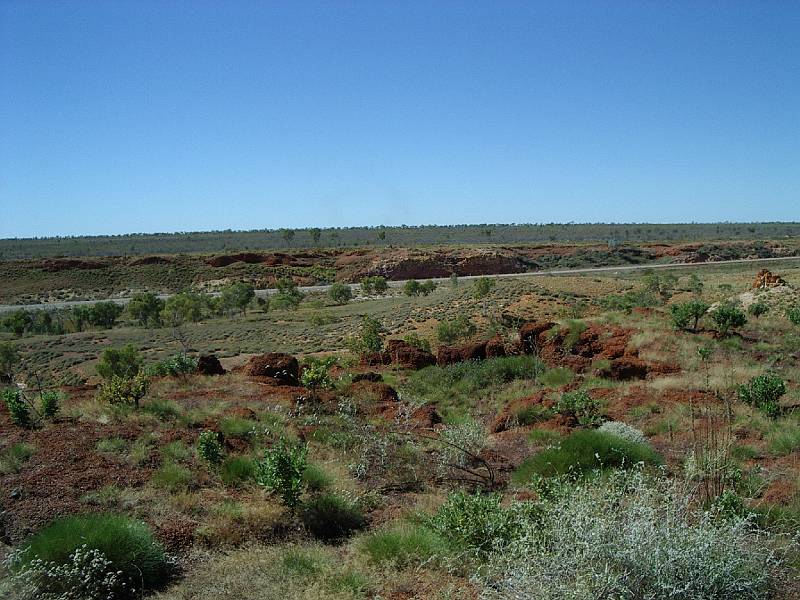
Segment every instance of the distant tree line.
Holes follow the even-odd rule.
[[[667,241],[709,241],[713,240],[782,238],[800,236],[800,223],[763,223],[620,224],[596,223],[555,223],[389,226],[334,228],[288,228],[269,230],[191,232],[35,238],[17,238],[0,240],[0,259],[16,259],[52,256],[119,256],[164,253],[219,252],[246,250],[272,250],[292,248],[345,247],[372,245],[411,246],[433,244],[537,243],[548,242],[606,242],[611,248],[623,243]]]

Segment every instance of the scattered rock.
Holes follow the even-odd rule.
[[[210,376],[215,375],[221,375],[225,373],[225,371],[216,355],[210,354],[212,355],[202,355],[198,357],[197,372],[202,375],[206,375]]]
[[[539,347],[542,341],[542,335],[556,326],[556,323],[549,321],[538,321],[531,323],[526,323],[519,329],[520,342],[523,352],[530,354],[535,352]]]
[[[268,377],[286,385],[297,385],[299,368],[298,362],[296,358],[288,354],[282,353],[267,353],[260,355],[251,357],[244,369],[246,375],[260,377]]]

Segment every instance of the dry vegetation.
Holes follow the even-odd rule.
[[[14,376],[28,388],[57,387],[64,393],[59,414],[27,429],[14,423],[8,407],[0,404],[0,540],[10,551],[59,516],[108,511],[144,521],[176,563],[170,581],[154,593],[161,600],[228,598],[521,598],[542,586],[539,597],[602,597],[604,588],[625,597],[745,598],[797,597],[797,548],[790,542],[800,524],[800,329],[786,317],[786,309],[800,305],[800,261],[779,267],[788,286],[752,292],[756,266],[707,267],[674,272],[675,280],[655,282],[642,274],[501,279],[481,298],[470,281],[443,284],[427,296],[406,297],[397,290],[339,305],[322,295],[306,297],[296,310],[258,310],[174,328],[144,328],[128,320],[110,330],[17,338],[20,360]],[[673,528],[657,527],[666,545],[678,530],[685,540],[702,533],[709,546],[703,555],[691,556],[695,586],[678,594],[671,579],[632,580],[631,552],[595,547],[580,537],[576,522],[613,523],[611,513],[589,512],[628,486],[620,506],[643,506],[670,517]],[[103,349],[133,344],[149,365],[186,349],[190,356],[216,354],[227,374],[154,376],[138,408],[99,400],[97,362]],[[423,360],[423,354],[356,356],[349,350],[366,314],[384,326],[383,341],[415,335],[437,351],[437,324],[466,316],[476,325],[473,334],[456,342],[461,357],[478,359],[416,369],[403,362]],[[761,300],[769,310],[723,337],[707,314],[696,331],[673,329],[670,306],[698,298],[715,307],[734,298],[746,306]],[[265,473],[264,458],[284,443],[307,447],[297,506],[288,504]],[[739,387],[769,372],[786,384],[776,416],[742,401]],[[256,372],[249,358],[269,352],[291,353],[301,361],[297,382]],[[586,582],[581,596],[574,579],[590,564],[609,564],[614,580]],[[202,432],[214,432],[222,456],[215,462],[198,444]],[[548,452],[571,469],[556,477],[536,462]],[[614,467],[629,468],[631,460],[645,463],[632,482],[615,482]],[[491,338],[506,357],[487,358],[472,346]],[[628,307],[612,301],[642,293],[649,285],[651,297]],[[25,590],[9,576],[0,590],[24,598]],[[535,536],[546,525],[560,544],[555,549]],[[648,490],[657,488],[682,506],[666,506]],[[603,433],[593,431],[605,421],[628,424],[607,426]],[[524,324],[543,324],[526,338]]]

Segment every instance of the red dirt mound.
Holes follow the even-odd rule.
[[[297,385],[298,381],[299,368],[297,359],[290,355],[282,353],[267,353],[260,355],[251,357],[244,369],[244,373],[250,376],[259,377],[267,377],[275,380],[285,385]]]
[[[201,355],[198,359],[197,370],[198,374],[211,376],[214,375],[221,375],[225,373],[225,371],[216,355],[210,354],[212,355]]]
[[[384,354],[388,359],[390,364],[395,364],[405,368],[418,369],[435,364],[435,358],[431,353],[414,346],[403,340],[398,340],[394,339],[388,341]]]
[[[643,379],[652,374],[664,374],[675,373],[679,371],[679,366],[663,363],[654,363],[646,361],[634,356],[625,356],[611,360],[610,367],[598,370],[597,374],[602,377],[619,381],[637,379]]]
[[[146,256],[141,258],[132,259],[129,264],[132,266],[161,265],[166,264],[172,264],[172,260],[166,257],[158,256]]]
[[[462,346],[453,347],[443,346],[438,349],[437,358],[437,365],[444,366],[459,362],[470,360],[482,360],[486,358],[487,354],[486,352],[487,342],[483,342],[466,344]]]
[[[81,269],[89,270],[106,268],[110,264],[100,261],[89,261],[78,259],[55,258],[51,259],[45,259],[34,264],[33,267],[48,272],[58,272],[66,270]]]
[[[366,396],[372,398],[376,401],[381,402],[397,402],[398,396],[396,390],[387,384],[382,382],[375,382],[364,380],[355,382],[349,386],[349,393],[356,396]]]

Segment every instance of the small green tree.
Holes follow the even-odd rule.
[[[161,325],[161,313],[164,308],[165,302],[153,293],[148,292],[134,294],[127,306],[128,313],[144,327]]]
[[[600,403],[594,399],[584,390],[580,390],[572,392],[564,392],[555,405],[555,409],[558,413],[573,417],[577,420],[579,424],[585,427],[594,427],[600,424],[602,420],[600,413]]]
[[[711,313],[712,319],[716,325],[718,330],[723,337],[727,336],[731,330],[737,329],[743,326],[747,323],[747,318],[744,312],[736,306],[731,304],[722,304]]]
[[[222,307],[229,311],[239,311],[243,314],[246,314],[247,306],[251,303],[255,296],[255,291],[252,285],[242,282],[236,282],[222,288],[220,296]]]
[[[767,373],[753,378],[746,384],[740,385],[738,389],[738,396],[744,402],[753,406],[770,417],[774,418],[780,415],[781,409],[779,401],[786,391],[785,383],[780,377],[772,373]]]
[[[9,380],[12,378],[14,369],[20,360],[17,346],[15,343],[8,341],[0,341],[0,375]]]
[[[360,334],[356,336],[351,337],[348,344],[351,351],[355,354],[362,356],[372,353],[381,351],[383,347],[383,341],[382,336],[385,332],[381,323],[373,317],[365,315],[362,319]]]
[[[456,289],[459,285],[459,279],[457,273],[454,272],[450,274],[449,279],[450,284],[451,288]]]
[[[786,310],[786,315],[790,322],[796,326],[800,326],[800,306],[796,306],[798,307],[793,307]]]
[[[190,291],[186,291],[174,295],[167,299],[162,314],[162,319],[168,326],[177,327],[189,322],[197,322],[202,319],[203,309],[206,304],[205,299],[199,294]]]
[[[475,298],[484,298],[489,294],[496,285],[496,279],[487,277],[481,277],[476,279],[473,285],[473,294]]]
[[[129,344],[121,348],[109,348],[103,351],[96,368],[99,375],[105,379],[110,379],[114,377],[131,378],[138,374],[142,365],[142,358],[137,349],[133,345]]]
[[[333,283],[328,290],[328,297],[337,304],[343,305],[348,303],[352,298],[352,290],[349,285],[341,282]]]
[[[309,360],[304,366],[300,380],[301,384],[311,392],[311,398],[316,401],[319,390],[328,388],[333,385],[333,381],[330,376],[329,369],[335,360]]]
[[[418,287],[418,293],[424,296],[427,296],[435,290],[437,286],[435,282],[431,280],[426,280],[428,281],[422,282]]]
[[[303,298],[303,294],[299,290],[297,285],[290,277],[281,277],[276,282],[276,286],[277,292],[270,298],[270,308],[277,309],[296,309],[299,305]]]
[[[105,402],[116,405],[132,406],[138,408],[141,400],[146,395],[149,388],[149,379],[142,373],[138,373],[131,377],[126,377],[113,375],[102,384],[98,390],[98,399]]]
[[[89,321],[92,326],[107,329],[113,328],[117,320],[124,311],[124,307],[112,301],[95,303],[91,308],[89,315]]]
[[[670,306],[671,315],[673,326],[677,329],[687,329],[691,322],[691,330],[696,331],[700,320],[706,313],[709,309],[709,305],[701,300],[694,299],[687,302],[674,304]]]
[[[308,230],[313,241],[314,245],[319,245],[322,233],[322,230],[319,228],[312,228]]]
[[[296,509],[299,504],[304,487],[304,473],[307,467],[307,460],[308,448],[306,444],[291,444],[283,437],[274,447],[265,451],[264,459],[258,463],[256,477],[257,482],[280,497],[285,506],[292,510]]]
[[[281,234],[287,245],[290,246],[295,236],[295,231],[292,229],[282,229]]]
[[[19,309],[14,311],[3,319],[2,322],[3,328],[12,332],[17,337],[22,337],[25,332],[31,324],[32,320],[31,314],[27,311],[23,309]]]
[[[689,291],[693,293],[698,296],[702,294],[704,286],[703,282],[696,273],[692,273],[689,277],[688,286]]]

